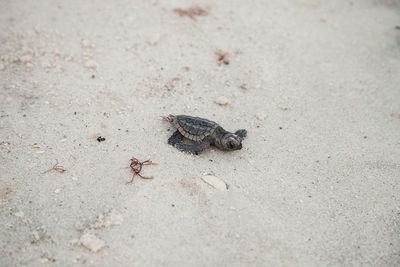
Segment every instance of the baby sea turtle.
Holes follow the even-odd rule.
[[[196,154],[213,145],[220,149],[232,151],[233,150],[238,150],[242,148],[242,141],[248,132],[244,129],[237,130],[234,134],[225,130],[215,122],[203,118],[187,116],[188,115],[170,115],[168,116],[162,117],[164,121],[168,121],[177,129],[168,140],[168,144],[172,145],[179,149],[179,150]],[[184,137],[195,142],[193,145],[189,145],[182,142]]]

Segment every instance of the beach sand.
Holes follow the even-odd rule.
[[[350,265],[399,266],[400,262],[400,32],[400,4],[396,1],[194,1],[49,1],[0,1],[0,226],[0,266],[42,265],[65,266],[298,266]],[[198,155],[185,154],[166,143],[174,128],[159,117],[169,114],[184,114],[203,117],[217,122],[227,130],[248,129],[242,150],[226,152],[211,148]],[[158,165],[143,166],[142,174],[155,179],[145,180],[138,177],[129,185],[133,173],[127,168],[133,156],[142,161],[149,159]],[[227,189],[206,183],[206,174],[227,185]],[[48,171],[58,162],[60,168]]]

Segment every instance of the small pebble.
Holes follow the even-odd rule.
[[[148,40],[148,43],[152,46],[153,46],[157,45],[160,39],[160,34],[156,34]]]
[[[14,214],[16,217],[24,217],[24,212],[23,211],[19,211]]]
[[[217,98],[215,102],[219,105],[228,105],[230,103],[229,99],[225,98],[227,97],[221,96]]]
[[[98,66],[97,62],[96,62],[92,60],[88,60],[85,64],[85,66],[86,68],[95,70],[99,67]]]
[[[4,70],[5,68],[4,64],[0,63],[0,71]]]
[[[244,90],[247,90],[248,89],[248,85],[244,83],[240,85],[240,88]]]
[[[25,56],[20,57],[21,62],[26,63],[30,63],[32,60],[33,59],[32,56],[28,55],[23,55]]]
[[[74,181],[78,181],[78,178],[74,176],[73,176],[70,178]]]
[[[58,188],[56,189],[55,189],[54,193],[56,193],[56,194],[60,193],[61,190]]]
[[[266,115],[258,113],[255,115],[258,120],[264,120],[266,117]]]
[[[91,42],[85,39],[82,41],[82,47],[85,48],[90,48],[95,47],[90,43]]]
[[[79,231],[85,230],[84,229],[85,227],[83,222],[79,220],[74,224],[76,225],[74,225],[76,230]]]

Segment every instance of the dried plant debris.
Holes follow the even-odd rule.
[[[43,172],[42,174],[44,174],[54,170],[55,171],[59,172],[60,173],[64,173],[66,171],[63,166],[59,165],[58,161],[56,158],[56,162],[53,167]]]
[[[173,9],[173,13],[174,12],[180,15],[181,17],[186,16],[193,20],[196,20],[195,16],[207,16],[209,13],[209,11],[200,7],[196,6],[195,6],[188,8],[184,9],[178,8]]]
[[[223,191],[228,190],[228,186],[224,181],[217,177],[213,175],[209,174],[208,175],[204,175],[201,179],[206,183],[215,188]]]
[[[397,113],[392,113],[391,112],[390,117],[395,118],[396,118],[400,119],[400,113],[396,114]]]
[[[127,184],[133,183],[135,175],[137,175],[143,179],[151,179],[155,178],[153,176],[149,177],[145,177],[140,174],[140,173],[142,169],[143,165],[158,165],[150,160],[147,160],[143,162],[141,162],[136,158],[132,157],[130,161],[131,161],[129,168],[130,168],[133,173],[132,180],[126,183]]]
[[[230,64],[230,62],[228,58],[228,54],[229,56],[228,52],[224,52],[220,50],[216,51],[215,53],[217,56],[217,61],[218,65],[223,65],[221,64],[228,65]]]

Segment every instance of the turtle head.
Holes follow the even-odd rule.
[[[221,144],[223,149],[232,151],[235,150],[240,150],[242,147],[242,142],[243,138],[245,135],[242,136],[243,133],[241,131],[240,135],[236,133],[238,133],[238,131],[235,133],[228,133],[224,135],[221,141]]]

